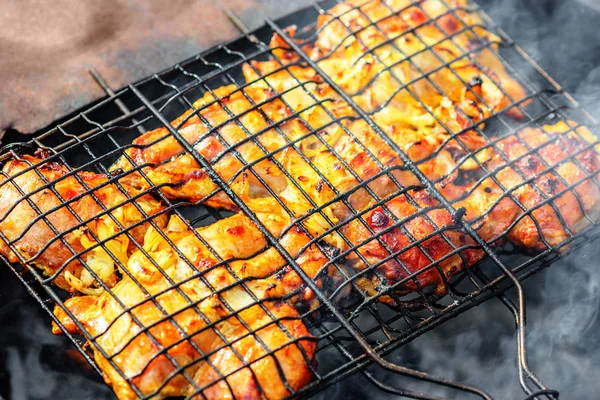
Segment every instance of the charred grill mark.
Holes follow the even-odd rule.
[[[461,219],[466,215],[466,208],[462,207],[460,208],[459,208],[453,216],[453,223],[455,226],[459,226],[460,224]]]
[[[451,156],[454,161],[458,161],[460,158],[465,156],[466,154],[464,150],[460,148],[452,146],[447,147],[448,154],[449,152]],[[418,142],[419,145],[422,142]]]
[[[324,242],[320,242],[321,245],[326,255],[329,259],[333,259],[337,257],[338,257],[341,252],[340,248],[334,247]]]
[[[477,77],[473,77],[468,83],[468,86],[472,88],[477,87],[482,85],[483,83],[482,79],[479,76],[475,76]]]
[[[561,183],[558,179],[554,178],[550,178],[544,181],[544,187],[547,192],[552,195],[558,192],[561,186]]]
[[[461,186],[465,185],[471,182],[477,178],[478,173],[468,170],[461,170],[463,169],[459,170],[453,182],[454,185]],[[483,174],[483,171],[479,172]]]
[[[536,158],[538,157],[528,157],[526,163],[526,168],[533,172],[534,171],[540,166],[540,161]]]
[[[390,218],[383,212],[379,210],[375,210],[369,217],[368,222],[371,227],[378,228],[384,228],[390,225]]]
[[[290,266],[288,265],[287,265],[281,269],[275,274],[274,278],[280,281],[284,278],[286,274],[287,274],[292,270]]]
[[[478,48],[483,46],[485,43],[481,38],[474,36],[473,36],[468,39],[467,44],[467,48],[469,51],[473,51]]]
[[[324,185],[324,181],[322,179],[316,184],[315,188],[317,191],[317,192],[321,193],[323,189]]]
[[[568,150],[574,151],[583,147],[583,143],[577,138],[572,135],[568,135],[563,138],[566,138],[560,141],[562,142],[566,141],[567,142],[565,148]]]

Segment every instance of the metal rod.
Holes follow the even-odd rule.
[[[92,68],[88,72],[102,89],[104,90],[107,95],[111,97],[115,96],[114,92],[106,81],[102,76],[98,70]],[[114,102],[123,113],[125,115],[130,115],[131,111],[129,109],[120,98],[115,98]],[[141,124],[136,126],[138,131],[142,134],[146,133],[146,131]],[[132,116],[132,121],[137,124],[139,122],[134,118]]]

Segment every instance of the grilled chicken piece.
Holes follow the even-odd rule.
[[[214,94],[208,93],[201,99],[194,103],[194,107],[201,110],[201,118],[190,110],[171,123],[175,127],[182,124],[178,130],[184,139],[191,145],[208,161],[212,163],[215,171],[233,187],[237,181],[230,181],[235,175],[244,169],[243,163],[230,151],[226,151],[231,144],[246,162],[253,162],[265,154],[252,141],[239,145],[240,141],[260,131],[268,126],[258,110],[251,111],[252,105],[243,92],[230,85],[215,90]],[[166,185],[161,189],[168,198],[181,199],[191,202],[202,202],[208,206],[233,210],[235,206],[224,192],[218,190],[218,186],[176,139],[164,126],[144,134],[133,141],[134,146],[126,150],[127,155],[120,158],[111,169],[128,171],[137,166],[148,166],[143,169],[150,182],[138,174],[132,174],[129,184],[141,189],[155,185]],[[269,184],[277,188],[281,175],[269,160],[265,160],[252,167],[259,175],[268,179]],[[261,136],[272,146],[281,145],[276,132],[270,131]],[[252,93],[258,102],[270,95],[265,91]],[[228,111],[239,116],[239,122],[232,118]],[[269,103],[269,106],[277,107],[276,103]]]
[[[108,240],[112,236],[126,229],[134,240],[141,243],[150,222],[140,223],[151,219],[159,226],[164,226],[167,216],[157,215],[164,206],[148,194],[142,196],[138,190],[126,185],[122,186],[126,192],[121,191],[115,184],[107,184],[108,176],[87,172],[79,172],[76,177],[64,165],[31,156],[24,156],[19,159],[11,159],[3,166],[0,184],[0,231],[26,262],[39,268],[47,275],[54,278],[53,282],[62,289],[92,294],[103,290],[90,272],[94,272],[108,287],[113,286],[117,280],[115,262],[108,252],[124,264],[135,246],[125,233]],[[13,262],[20,262],[19,258],[4,240],[0,240],[0,253]],[[107,240],[104,245],[105,249],[99,246],[96,238],[101,241]],[[111,213],[103,213],[103,206]],[[127,198],[139,196],[133,201]],[[30,165],[37,165],[33,170]],[[82,263],[88,264],[86,269]],[[75,255],[80,254],[79,260]]]
[[[137,398],[141,395],[158,399],[173,396],[195,395],[199,398],[224,398],[277,399],[291,395],[285,384],[295,391],[311,380],[310,364],[315,350],[315,343],[294,308],[284,302],[260,300],[272,296],[273,279],[239,281],[241,277],[257,274],[268,276],[274,267],[270,262],[274,258],[261,254],[247,261],[231,261],[228,265],[219,264],[215,254],[206,247],[178,217],[172,217],[165,232],[171,243],[152,227],[145,236],[144,249],[133,254],[127,264],[128,276],[116,285],[112,295],[74,297],[65,302],[65,306],[95,339],[94,351],[95,359],[120,400]],[[199,234],[222,259],[233,260],[257,253],[264,248],[265,242],[251,227],[251,222],[240,214],[198,230]],[[55,314],[68,329],[75,332],[78,328],[61,308],[56,307]],[[131,382],[125,381],[99,348],[108,356]],[[180,367],[192,378],[190,382],[176,367]]]
[[[241,281],[251,278],[259,278],[266,286],[261,289],[261,295],[276,298],[287,298],[294,297],[294,302],[312,299],[312,294],[306,291],[305,283],[274,247],[269,247],[267,242],[254,223],[244,213],[239,213],[194,231],[177,216],[172,216],[164,234],[171,243],[167,243],[165,237],[152,228],[146,235],[145,246],[152,246],[155,241],[170,251],[175,248],[197,268],[208,269],[218,263],[218,259],[211,254],[205,243],[223,260],[229,260],[227,264],[236,279]],[[315,280],[328,259],[316,246],[309,244],[310,236],[298,229],[290,229],[278,242],[310,278]],[[221,275],[217,273],[217,280],[212,283],[212,272],[207,272],[206,276],[213,286],[218,287]],[[129,265],[137,265],[130,260]]]
[[[431,179],[440,179],[455,166],[455,160],[486,143],[470,126],[503,107],[507,99],[500,89],[501,84],[511,88],[515,99],[523,98],[523,89],[506,74],[501,63],[492,55],[475,52],[476,61],[460,55],[481,41],[480,35],[492,41],[498,39],[478,27],[458,33],[466,27],[479,24],[477,17],[463,11],[457,12],[462,22],[451,13],[440,18],[439,26],[430,21],[446,11],[438,1],[426,1],[419,7],[410,7],[402,2],[389,4],[373,1],[353,10],[357,3],[350,1],[338,5],[327,15],[320,16],[318,38],[312,48],[306,48],[323,69],[367,111],[380,110],[372,117]],[[353,117],[354,113],[312,68],[300,65],[286,65],[299,60],[298,55],[285,49],[285,42],[275,35],[271,44],[276,59],[245,64],[243,69],[250,86],[241,91],[229,86],[215,90],[194,104],[201,117],[189,112],[174,122],[175,127],[181,123],[180,133],[204,158],[213,163],[215,171],[236,190],[242,170],[248,172],[245,179],[252,180],[250,190],[279,192],[287,187],[281,172],[264,154],[280,150],[288,143],[315,131],[328,131],[340,126],[331,119]],[[149,165],[144,170],[154,184],[167,184],[162,190],[170,197],[195,202],[201,201],[210,206],[235,209],[232,203],[164,127],[138,138],[128,153],[135,165]],[[417,67],[431,73],[432,81],[449,92],[444,94],[422,78],[417,95],[426,102],[420,103],[405,90],[398,90],[400,85],[412,80]],[[424,42],[439,42],[448,34],[457,33],[455,40],[436,44],[435,51],[423,51]],[[134,166],[124,156],[115,167],[127,170]],[[458,77],[447,68],[433,71],[446,61],[458,71]],[[391,65],[394,75],[400,69],[404,78],[399,81],[385,69]],[[265,150],[248,139],[253,134]],[[381,22],[370,27],[367,17]],[[228,151],[232,146],[244,162]],[[386,43],[386,35],[398,39],[390,43]],[[137,185],[145,186],[150,184],[139,178]],[[259,184],[256,180],[265,181],[270,190]],[[290,115],[298,111],[302,121]],[[251,172],[243,164],[254,163]],[[280,99],[271,99],[277,93],[283,94]],[[414,182],[401,182],[408,187]],[[278,124],[277,129],[270,129],[274,123]],[[389,159],[395,167],[399,162]],[[358,32],[348,37],[350,31]]]
[[[482,28],[483,22],[477,13],[468,11],[469,4],[468,0],[455,0],[448,3],[438,0],[426,0],[416,4],[410,0],[375,1],[347,0],[337,5],[326,13],[320,15],[317,26],[318,36],[311,50],[311,58],[348,93],[361,99],[361,106],[370,111],[389,104],[394,94],[405,92],[405,85],[426,105],[433,108],[440,104],[442,98],[447,97],[469,116],[481,117],[477,114],[501,110],[514,101],[522,100],[525,96],[525,90],[507,74],[502,63],[494,53],[501,39]],[[512,108],[507,112],[516,117],[522,116],[518,109]],[[414,97],[410,103],[418,103]]]
[[[445,197],[452,201],[457,209],[464,207],[467,219],[487,242],[493,243],[506,236],[513,243],[534,251],[558,245],[571,237],[565,226],[574,234],[592,223],[585,216],[597,221],[600,189],[590,177],[598,174],[600,166],[596,148],[581,151],[597,141],[585,127],[579,127],[567,133],[569,126],[563,122],[540,129],[527,129],[498,141],[496,148],[488,147],[472,156],[485,164],[486,172],[472,165],[478,165],[473,159],[462,162],[459,170],[436,185]],[[439,295],[445,288],[440,270],[447,280],[457,272],[481,259],[483,253],[476,249],[472,238],[454,226],[450,213],[438,207],[437,202],[424,190],[416,191],[409,190],[407,195],[401,194],[383,202],[386,209],[379,207],[373,208],[359,218],[347,208],[335,208],[339,220],[351,219],[341,229],[341,233],[359,251],[350,253],[346,259],[357,272],[367,270],[357,282],[360,287],[371,295],[379,294],[393,286],[396,295],[434,286]],[[342,192],[350,190],[371,175],[365,174],[356,178],[327,151],[316,153],[313,160],[330,182]],[[375,191],[376,197],[369,196],[363,189],[355,192],[365,208],[388,195],[399,192],[399,188],[380,186]],[[374,164],[365,157],[360,160],[361,168],[355,170],[360,174]],[[392,305],[399,305],[396,297],[384,295],[380,300]],[[340,154],[350,166],[352,161],[340,150]],[[486,170],[494,175],[502,187],[495,183]],[[566,158],[580,151],[573,161]],[[574,185],[574,189],[565,191],[566,185]],[[440,259],[439,268],[431,265]],[[527,211],[518,206],[515,200],[521,203]],[[432,234],[443,229],[443,234]]]
[[[468,150],[473,151],[486,144],[481,135],[467,128],[472,127],[473,121],[461,114],[449,99],[443,99],[440,105],[431,111],[416,105],[411,99],[402,99],[398,103],[402,108],[388,106],[371,117],[377,124],[419,167],[429,178],[434,180],[445,176],[455,165],[455,160],[466,156]],[[321,134],[343,130],[360,139],[352,146],[369,146],[371,139],[364,136],[369,135],[382,144],[378,146],[383,153],[380,162],[387,166],[403,165],[396,154],[389,155],[390,145],[381,139],[381,135],[364,123],[355,124],[351,121],[358,116],[349,105],[332,94],[332,87],[322,83],[312,89],[307,85],[307,92],[302,89],[295,89],[291,92],[295,94],[302,90],[304,94],[295,96],[303,101],[288,100],[287,104],[295,110],[301,109],[311,97],[307,93],[313,93],[315,98],[324,101],[325,108],[316,107],[309,113],[301,113],[301,117],[312,129]],[[247,63],[243,69],[246,80],[253,83],[250,87],[271,88],[278,93],[283,93],[298,85],[296,79],[290,77],[290,73],[281,69],[281,64],[275,60]],[[295,77],[310,76],[312,69],[297,67]],[[407,186],[414,184],[414,177],[407,175],[399,178],[401,183]],[[280,40],[276,35],[269,46],[278,48]],[[318,145],[318,138],[314,134],[313,137],[303,141]],[[389,86],[377,88],[384,98]],[[294,53],[287,52],[283,57],[293,59]],[[340,121],[331,125],[332,117]],[[327,115],[325,110],[329,111],[331,116]],[[438,123],[438,120],[443,122],[444,126]],[[302,82],[308,78],[298,79]],[[285,51],[279,48],[276,52]],[[364,144],[360,137],[367,141]],[[378,155],[376,149],[373,154]]]
[[[454,160],[465,157],[486,143],[474,127],[483,128],[482,120],[525,98],[526,94],[523,88],[507,74],[502,63],[494,52],[500,39],[481,28],[482,22],[477,14],[466,11],[467,1],[455,1],[451,5],[459,9],[448,10],[442,1],[428,0],[415,4],[409,0],[387,1],[376,0],[367,2],[356,0],[341,3],[319,17],[316,42],[303,48],[328,76],[358,104],[419,167],[429,179],[436,180],[445,176],[454,167]],[[299,61],[298,55],[288,50],[286,41],[275,34],[270,45],[275,56],[283,62]],[[264,75],[281,68],[276,60],[269,62],[256,62],[252,65]],[[508,114],[516,118],[522,117],[520,110],[514,107],[507,110]],[[245,69],[247,81],[257,79]],[[270,81],[285,82],[280,75],[277,80],[272,76]],[[520,106],[526,106],[529,102],[523,101]]]
[[[318,36],[314,45],[304,47],[333,80],[367,111],[379,110],[372,117],[430,178],[436,180],[446,175],[455,165],[455,160],[486,144],[478,133],[468,128],[494,111],[499,111],[508,100],[500,88],[505,85],[516,100],[524,96],[523,89],[506,74],[502,65],[489,49],[474,52],[473,57],[462,57],[463,53],[481,45],[483,40],[496,41],[496,37],[483,30],[477,16],[462,10],[447,13],[441,1],[428,0],[415,7],[406,1],[385,2],[371,1],[364,4],[353,1],[341,3],[319,18]],[[243,66],[244,75],[250,85],[242,90],[229,86],[217,89],[195,103],[196,113],[189,111],[173,123],[186,141],[214,166],[215,171],[235,189],[239,184],[245,170],[248,190],[258,192],[254,197],[268,197],[269,193],[279,193],[288,187],[282,172],[264,153],[278,152],[289,143],[316,131],[338,130],[341,124],[332,122],[332,118],[342,119],[355,116],[354,112],[314,70],[300,64],[298,55],[286,49],[282,38],[275,36],[270,44],[276,58],[268,61],[255,61]],[[164,127],[139,137],[127,152],[133,163],[124,156],[113,168],[127,170],[140,164],[153,183],[166,185],[162,190],[170,197],[234,210],[235,206]],[[430,73],[431,79],[412,84],[422,104],[399,86],[413,80],[418,69]],[[136,187],[146,187],[151,184],[134,173]],[[401,163],[393,156],[383,161],[394,167]],[[454,73],[447,68],[436,70],[447,62],[459,73]],[[401,182],[405,187],[415,183],[410,180]],[[432,50],[423,50],[427,44],[435,44]],[[232,147],[239,155],[240,160],[230,151]],[[455,33],[454,40],[442,40]],[[252,162],[252,170],[243,166]],[[297,111],[302,120],[292,116]],[[272,99],[278,92],[282,98]],[[252,136],[261,144],[252,143]],[[455,6],[465,6],[461,0]],[[399,81],[393,74],[403,76]]]
[[[445,197],[454,202],[455,207],[466,207],[466,216],[484,239],[491,243],[505,237],[516,245],[529,249],[541,251],[558,245],[597,220],[599,215],[598,204],[600,189],[592,179],[597,177],[600,167],[598,146],[592,147],[598,141],[588,129],[573,122],[566,123],[561,121],[553,125],[544,125],[543,129],[528,128],[498,141],[495,146],[484,150],[487,160],[483,164],[485,168],[471,169],[465,173],[472,176],[470,184],[456,184],[462,172],[447,178],[438,185]]]
[[[307,156],[297,150],[311,140],[313,125],[326,131],[340,129],[334,124],[328,125],[332,118],[327,115],[324,108],[304,98],[305,92],[286,88],[287,92],[282,99],[270,99],[274,91],[266,85],[254,85],[241,91],[232,86],[224,87],[206,95],[194,105],[201,110],[202,120],[196,116],[190,118],[180,129],[181,134],[212,166],[215,171],[251,209],[274,236],[279,237],[285,230],[289,230],[296,218],[304,217],[320,202],[303,192],[309,185],[320,181],[319,172],[309,165]],[[218,186],[164,127],[145,134],[134,141],[134,146],[111,169],[128,171],[135,166],[148,166],[143,169],[151,183],[138,174],[131,174],[126,183],[141,190],[153,185],[164,185],[161,190],[169,198],[203,203],[210,206],[236,210],[235,204],[221,191],[217,190]],[[326,207],[322,214],[316,213],[306,218],[301,223],[308,233],[316,237],[329,229],[338,221]],[[289,118],[293,111],[283,101],[301,110],[304,123],[297,117]],[[344,246],[334,232],[327,242],[334,246]],[[304,80],[315,79],[309,70],[301,68]],[[321,183],[322,196],[331,191]],[[218,134],[209,132],[208,127],[217,127]],[[292,168],[299,174],[288,175]],[[238,153],[241,160],[232,154],[232,150]],[[233,120],[229,113],[236,115],[238,119]],[[173,122],[176,126],[183,117]],[[253,104],[262,104],[258,110]],[[338,107],[332,102],[328,107]],[[214,102],[215,95],[220,101]],[[250,169],[245,164],[252,164]]]
[[[384,294],[379,300],[393,306],[398,306],[398,295],[422,290],[428,287],[434,287],[436,294],[444,294],[446,289],[444,282],[458,272],[480,260],[484,254],[482,250],[476,248],[474,240],[457,226],[448,211],[440,207],[430,194],[423,189],[398,196],[385,203],[385,207],[376,207],[359,218],[351,220],[343,229],[344,234],[357,246],[357,252],[348,255],[348,261],[357,271],[370,270],[357,281],[360,287],[372,296]]]
[[[289,142],[310,131],[306,126],[302,126],[297,118],[289,119],[290,114],[295,111],[285,105],[281,99],[271,99],[275,94],[271,88],[254,86],[243,89],[230,85],[215,90],[193,104],[200,116],[189,111],[171,123],[175,127],[182,124],[178,130],[182,136],[204,158],[211,164],[215,172],[235,190],[239,185],[246,185],[250,180],[252,195],[257,196],[268,195],[268,191],[259,181],[264,181],[269,189],[277,193],[286,187],[285,176],[269,156],[273,153],[275,158],[281,157],[281,152]],[[128,184],[141,189],[154,185],[166,185],[161,189],[167,197],[196,203],[201,202],[208,206],[236,210],[235,206],[224,192],[218,190],[218,186],[165,127],[148,132],[133,141],[134,146],[126,150],[127,156],[123,156],[111,169],[129,171],[136,166],[146,166],[143,170],[151,182],[145,179],[139,174],[132,174]],[[297,90],[286,94],[283,98],[299,107],[301,101],[295,98],[303,94]],[[305,116],[314,113],[315,101],[302,103],[310,109],[304,112]]]

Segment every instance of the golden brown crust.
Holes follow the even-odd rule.
[[[152,228],[147,233],[144,248],[151,260],[139,250],[130,257],[127,268],[132,277],[126,277],[113,288],[112,293],[70,298],[65,304],[90,334],[97,338],[93,347],[96,360],[120,400],[137,398],[132,388],[102,354],[96,345],[109,355],[121,371],[143,395],[158,398],[194,394],[194,386],[181,374],[174,375],[176,368],[166,353],[180,366],[187,366],[185,370],[208,398],[232,398],[241,394],[250,399],[280,398],[290,395],[277,371],[279,366],[288,384],[295,390],[306,384],[312,376],[309,366],[315,350],[315,343],[293,307],[281,302],[260,300],[271,296],[276,281],[273,277],[274,267],[267,262],[272,258],[259,255],[247,261],[255,266],[247,270],[241,262],[229,262],[235,277],[223,266],[215,266],[218,260],[187,227],[179,218],[173,217],[165,231],[175,248]],[[224,259],[247,257],[265,248],[265,241],[247,218],[239,214],[198,230],[198,234]],[[68,329],[75,330],[73,323],[58,306],[54,313]],[[263,273],[267,280],[246,279],[245,288],[236,281]],[[151,338],[141,327],[150,327]],[[248,328],[258,336],[248,335]],[[149,297],[160,293],[154,301]],[[261,357],[273,351],[273,356]],[[260,305],[249,293],[257,297]],[[226,376],[227,384],[220,376]],[[178,286],[173,288],[171,281]]]
[[[82,257],[108,286],[115,285],[116,279],[114,261],[99,247],[95,250],[85,251],[95,243],[92,233],[102,241],[119,232],[119,228],[109,214],[103,214],[102,205],[108,209],[122,203],[126,203],[110,213],[126,229],[145,218],[154,216],[163,209],[163,205],[149,195],[145,195],[134,201],[147,215],[143,215],[132,202],[127,201],[127,196],[135,196],[139,191],[125,185],[125,194],[113,184],[103,186],[107,180],[107,176],[86,172],[77,173],[82,185],[64,165],[30,156],[9,160],[3,167],[3,178],[0,184],[0,229],[8,240],[16,240],[14,245],[21,256],[50,276],[60,272],[53,283],[68,291],[89,290],[99,285],[88,277],[87,282],[81,282],[84,267],[77,259],[67,262],[75,255],[57,236],[62,235],[66,243],[77,253],[82,252]],[[106,245],[121,261],[126,262],[128,254],[136,247],[123,235],[110,240]],[[129,230],[133,239],[142,244],[148,222]],[[0,252],[12,262],[19,262],[18,258],[4,241],[0,241]],[[166,222],[166,216],[158,216],[153,219],[160,226]],[[33,206],[37,207],[41,213],[48,213],[45,219],[41,219]],[[79,223],[78,218],[83,221],[88,221],[83,227],[73,230]],[[67,207],[54,191],[66,202],[70,202]],[[53,232],[48,223],[56,229],[58,235]],[[30,165],[37,165],[34,169],[27,171]],[[46,188],[44,179],[52,184]]]

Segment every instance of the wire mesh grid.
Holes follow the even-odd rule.
[[[282,395],[308,396],[360,369],[381,389],[416,398],[435,397],[385,386],[363,368],[372,363],[397,373],[489,398],[483,391],[388,363],[383,357],[397,347],[459,313],[505,290],[562,255],[564,249],[593,239],[595,222],[583,193],[599,186],[594,173],[584,163],[596,144],[571,120],[584,120],[588,127],[597,124],[499,30],[495,41],[481,33],[491,23],[480,10],[440,0],[443,11],[432,17],[423,3],[365,1],[356,4],[323,2],[220,46],[119,91],[28,142],[4,147],[4,160],[24,163],[17,172],[4,170],[5,184],[18,193],[13,207],[4,210],[3,224],[20,203],[37,215],[19,235],[1,235],[21,264],[44,264],[43,255],[59,248],[67,254],[46,278],[33,268],[28,271],[70,320],[52,314],[56,324],[83,350],[74,333],[80,333],[93,348],[96,368],[115,381],[122,378],[138,398],[169,394],[209,399],[221,388],[236,396],[235,378],[246,373],[262,393],[267,390],[256,366],[268,362]],[[442,144],[427,157],[413,160],[378,120],[378,114],[399,96],[406,96],[425,110],[448,135]],[[67,295],[50,284],[68,271],[72,275],[80,266],[117,311],[104,330],[94,333],[68,305]],[[423,81],[447,97],[435,74],[444,72],[460,82],[473,100],[492,112],[478,119],[457,107],[466,124],[458,128],[447,125],[416,93]],[[488,105],[478,86],[497,79],[491,69],[479,68],[479,81],[466,82],[454,66],[464,60],[477,65],[476,54],[490,51],[528,92],[518,100],[496,85],[508,102],[501,107]],[[367,58],[380,67],[358,91],[339,83],[325,64],[338,50],[360,45],[356,66]],[[226,252],[204,230],[237,216],[258,241],[249,253]],[[519,335],[521,381],[527,394],[555,397],[528,369],[525,356],[524,300],[520,289],[518,306],[502,298],[515,314]],[[107,254],[131,292],[141,292],[133,305],[91,264],[91,254]],[[173,276],[146,244],[149,228],[190,271],[185,277]],[[521,254],[509,246],[499,247],[523,221],[533,224],[538,244],[535,254]],[[114,243],[127,237],[128,252],[141,255],[163,286],[151,290],[128,260],[115,253]],[[517,207],[513,218],[492,236],[482,236],[481,224],[506,200]],[[563,154],[558,162],[576,170],[575,179],[565,178],[543,152],[566,137],[575,143],[573,154]],[[279,264],[264,276],[241,275],[248,260],[255,260],[274,249]],[[440,178],[429,179],[425,165],[450,147],[454,153],[455,166]],[[391,82],[392,93],[372,108],[355,100],[384,77]],[[481,215],[465,215],[463,202],[479,191],[500,193]],[[150,343],[146,366],[133,374],[122,360],[141,340]],[[103,340],[124,319],[130,319],[135,332],[111,353]],[[328,154],[326,161],[348,176],[352,186],[341,191],[332,172],[315,163],[314,148]],[[291,351],[311,377],[309,382],[292,381],[282,351]],[[418,23],[392,37],[385,30],[385,24],[408,14]],[[472,185],[455,196],[446,189],[448,176],[459,177],[467,170]],[[51,231],[28,255],[19,244],[27,240],[28,232],[43,227]],[[342,33],[328,53],[310,47],[330,28]],[[558,221],[564,232],[559,241],[546,238],[542,212]],[[364,158],[355,164],[327,136],[351,142]],[[423,28],[446,32],[449,22],[460,25],[435,44],[420,36]],[[144,381],[152,363],[167,365],[161,381],[150,387]],[[583,217],[575,229],[567,218],[563,201],[574,201]],[[183,231],[203,256],[194,259],[174,237]],[[286,338],[273,348],[260,334],[277,330]],[[88,227],[101,219],[114,230],[101,236]],[[533,127],[544,140],[533,144],[520,132]],[[438,51],[448,44],[463,51],[447,60]],[[407,55],[399,43],[408,39],[419,43],[418,50]],[[544,124],[564,122],[564,135],[552,135]],[[312,363],[334,355],[335,364],[325,371]],[[234,361],[226,368],[218,364],[218,355],[231,351]],[[438,61],[425,72],[417,60],[424,55]],[[88,246],[74,246],[73,235],[90,234]],[[232,291],[242,288],[244,305],[232,305]],[[255,278],[267,279],[269,290],[256,293]],[[526,205],[518,193],[524,187],[537,201]],[[235,231],[221,232],[223,242],[239,233],[240,226],[225,226]],[[120,213],[127,206],[136,217],[125,225]],[[407,66],[418,74],[408,80],[397,73]],[[281,312],[281,300],[295,304],[297,311]],[[474,150],[467,141],[473,133],[483,141]],[[184,325],[189,310],[197,319],[196,327]],[[366,178],[359,165],[374,165],[375,171]],[[289,24],[317,20],[298,29],[284,30]],[[310,254],[319,268],[308,270],[304,261]],[[473,13],[483,18],[485,25],[464,20]],[[473,47],[464,50],[458,43],[467,34]],[[502,172],[520,181],[506,188]],[[167,217],[182,223],[176,230],[165,226]],[[401,55],[395,62],[383,59],[390,50]],[[254,347],[259,355],[248,359],[244,346]],[[60,218],[74,220],[61,229],[54,226]],[[236,335],[226,331],[226,321],[240,328]],[[208,349],[199,338],[209,335],[214,343]],[[281,229],[270,216],[277,215],[287,222]],[[417,268],[407,263],[407,254],[420,260]],[[203,294],[190,293],[189,284],[200,285]],[[158,170],[178,178],[161,181]],[[60,189],[61,182],[75,189],[73,194]],[[36,159],[22,155],[42,148]],[[18,181],[40,181],[31,189]],[[187,162],[184,174],[173,161]],[[385,183],[391,189],[382,195],[377,188]],[[390,277],[386,268],[393,263],[396,276]],[[285,240],[303,238],[294,248]],[[374,263],[369,249],[382,253]],[[411,212],[402,214],[394,207],[400,204]],[[214,308],[225,309],[218,316],[208,315]],[[378,20],[371,17],[372,6],[380,12]],[[175,333],[167,341],[161,328]],[[294,320],[307,328],[294,331]],[[159,315],[146,321],[144,311]],[[372,135],[358,135],[356,125]],[[81,213],[86,203],[95,213]],[[184,305],[170,310],[170,300]],[[276,186],[285,181],[286,195]],[[501,160],[498,165],[488,162],[493,156]],[[420,234],[409,227],[427,227]],[[385,159],[385,150],[398,157]],[[209,379],[198,379],[200,369]],[[348,216],[338,219],[334,210]],[[267,44],[274,32],[277,40]],[[258,326],[249,316],[259,317]]]

